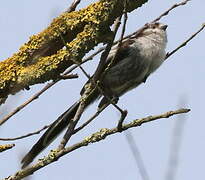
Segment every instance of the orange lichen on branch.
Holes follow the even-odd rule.
[[[115,19],[123,13],[124,0],[103,0],[92,4],[86,8],[76,11],[70,13],[66,12],[54,19],[50,26],[43,31],[36,35],[31,36],[28,42],[23,45],[13,56],[1,62],[0,63],[0,99],[6,98],[9,94],[13,94],[34,84],[42,83],[55,78],[68,67],[73,64],[73,60],[80,62],[83,56],[101,42],[106,42],[112,34],[109,27],[113,23]],[[148,0],[132,0],[128,6],[127,10],[130,11],[140,6]],[[62,36],[67,44],[68,49],[62,49],[65,44],[62,40]]]

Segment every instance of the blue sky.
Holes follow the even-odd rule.
[[[181,101],[185,102],[185,107],[191,108],[192,111],[187,115],[183,133],[183,140],[181,145],[179,161],[179,167],[176,175],[176,179],[198,179],[204,178],[204,159],[205,145],[204,141],[205,133],[204,128],[205,124],[204,119],[204,94],[205,90],[204,79],[204,69],[205,65],[204,56],[204,32],[202,32],[192,41],[185,47],[167,60],[153,75],[148,78],[147,82],[139,87],[123,96],[119,102],[119,106],[128,110],[127,122],[134,119],[177,109]],[[125,137],[123,133],[112,136],[101,142],[78,150],[62,158],[58,161],[35,173],[32,177],[34,179],[61,179],[65,178],[70,179],[83,179],[85,178],[102,180],[109,179],[139,179],[141,178],[132,155],[126,141]],[[51,22],[52,18],[64,11],[69,5],[71,1],[63,0],[46,0],[42,1],[38,0],[24,0],[18,1],[9,0],[1,2],[0,10],[0,60],[3,60],[15,53],[21,45],[27,41],[30,36],[41,31]],[[79,98],[79,92],[86,78],[80,71],[75,71],[80,75],[80,79],[74,80],[62,81],[48,91],[37,100],[12,118],[4,125],[0,129],[0,137],[12,137],[22,135],[40,128],[53,121],[67,108]],[[164,179],[168,161],[173,128],[175,123],[180,120],[180,116],[177,118],[173,118],[161,120],[145,124],[140,127],[131,130],[141,154],[150,177],[150,179]],[[161,20],[164,23],[168,24],[168,42],[167,51],[172,50],[182,42],[194,32],[198,30],[205,19],[204,9],[205,5],[204,1],[196,0],[190,2],[185,6],[175,9],[167,16]],[[146,23],[152,20],[173,4],[180,1],[173,0],[167,1],[159,0],[152,0],[137,10],[129,14],[129,18],[127,27],[126,34],[132,33]],[[1,169],[0,178],[6,177],[12,174],[20,168],[19,162],[22,156],[26,153],[39,137],[38,135],[26,139],[15,141],[16,147],[9,151],[0,154]],[[109,107],[92,124],[79,135],[73,138],[70,143],[71,144],[77,141],[101,128],[115,126],[119,117],[119,113],[113,107]],[[0,110],[0,112],[10,111],[15,107],[23,102],[40,89],[44,85],[36,85],[31,87],[31,91],[22,91],[15,96],[11,96],[8,101],[8,106],[4,105]],[[99,56],[93,61],[84,66],[87,71],[92,74],[95,69]],[[92,105],[85,113],[82,119],[83,121],[96,111],[96,105]],[[39,158],[47,154],[50,150],[58,145],[60,139],[57,139],[48,149],[39,156]],[[88,0],[81,2],[79,9],[95,1]]]

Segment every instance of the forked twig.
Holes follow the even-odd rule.
[[[97,112],[90,118],[84,123],[73,131],[73,134],[77,133],[79,131],[85,127],[89,124],[99,115],[100,115],[100,113],[110,104],[106,104],[106,105],[97,110]]]

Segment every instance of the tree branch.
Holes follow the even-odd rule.
[[[65,12],[58,17],[54,19],[50,26],[40,33],[31,37],[29,41],[20,48],[20,50],[11,57],[4,61],[0,62],[0,98],[5,99],[10,94],[14,94],[22,89],[26,89],[30,86],[38,83],[42,83],[52,79],[56,79],[60,73],[62,73],[66,68],[70,67],[73,63],[72,59],[80,62],[83,56],[97,45],[102,42],[106,43],[111,35],[110,27],[116,18],[123,14],[123,5],[125,0],[100,0],[100,1],[92,4],[86,8],[78,11],[70,12],[72,13]],[[149,0],[140,0],[136,1],[130,0],[127,8],[129,12],[137,8]],[[60,36],[58,32],[62,33],[66,40],[69,50],[62,49],[64,45],[61,40]]]
[[[6,150],[10,149],[16,145],[14,144],[7,144],[3,145],[0,145],[0,152],[6,151]]]
[[[74,0],[73,2],[66,12],[70,12],[75,11],[76,7],[78,6],[81,1],[82,0]]]
[[[57,150],[52,150],[49,154],[49,155],[42,159],[32,166],[21,170],[15,173],[15,174],[4,179],[2,180],[19,180],[34,173],[36,171],[56,161],[61,157],[75,150],[91,144],[91,143],[95,143],[103,140],[108,136],[112,135],[113,134],[119,133],[118,128],[119,127],[117,127],[110,129],[104,128],[97,132],[91,135],[80,142],[73,145],[69,147],[63,149],[59,151]],[[145,118],[133,120],[133,121],[129,123],[122,126],[123,130],[121,131],[124,131],[130,128],[140,126],[145,123],[164,118],[168,118],[171,116],[178,114],[186,113],[190,111],[190,109],[181,109],[174,111],[170,111],[163,114],[153,116],[149,116]]]
[[[203,24],[202,25],[202,26],[198,31],[193,34],[185,41],[175,49],[169,53],[168,52],[165,59],[169,58],[169,57],[175,53],[183,47],[187,45],[188,41],[189,42],[197,35],[205,28],[205,23]]]
[[[159,21],[161,18],[168,15],[170,11],[171,11],[176,8],[180,6],[186,5],[190,0],[185,0],[179,3],[175,3],[177,4],[172,5],[172,7],[171,7],[163,13],[158,17],[151,22],[154,22]]]
[[[36,132],[28,133],[28,134],[17,137],[11,138],[0,138],[1,141],[12,141],[26,138],[27,137],[32,136],[38,134],[49,127],[51,124],[46,126],[45,126],[39,130],[35,131]]]

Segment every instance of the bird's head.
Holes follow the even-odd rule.
[[[164,33],[166,33],[166,30],[168,26],[164,24],[157,22],[153,22],[155,23],[145,24],[143,31],[142,29],[142,33],[145,35],[147,35],[155,33],[161,33],[159,34]]]
[[[145,25],[140,34],[140,36],[145,36],[143,37],[149,36],[147,37],[154,36],[158,36],[164,39],[168,39],[167,38],[166,30],[168,26],[164,24],[157,22],[152,22],[154,23],[145,24]]]
[[[158,22],[154,22],[152,23],[148,23],[143,26],[140,30],[138,30],[135,36],[136,37],[140,37],[152,39],[152,40],[157,41],[160,43],[166,44],[167,42],[167,35],[166,30],[168,26],[164,24]]]

